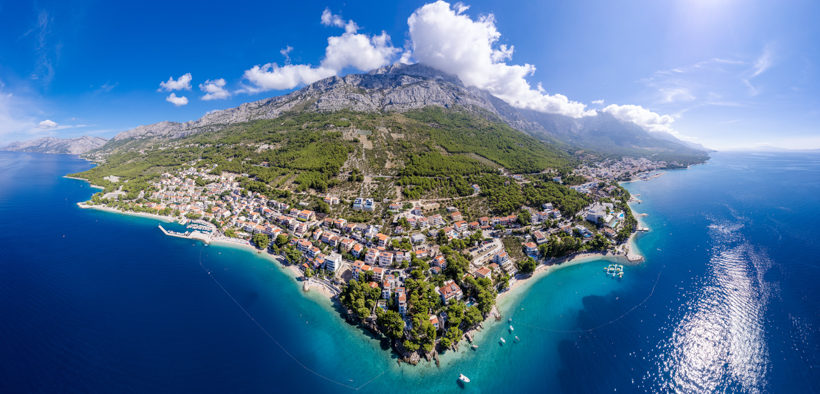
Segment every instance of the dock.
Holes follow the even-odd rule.
[[[158,227],[165,235],[179,238],[190,239],[194,239],[202,241],[209,245],[211,239],[211,234],[203,232],[196,230],[183,232],[185,233],[165,229],[161,224],[158,224]]]

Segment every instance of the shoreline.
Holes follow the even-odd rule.
[[[505,322],[504,314],[524,296],[532,285],[562,269],[586,263],[603,260],[632,265],[637,265],[644,261],[643,257],[632,244],[639,232],[634,232],[625,244],[641,258],[632,261],[626,254],[579,253],[559,259],[551,260],[548,264],[541,261],[530,276],[511,281],[509,289],[497,295],[495,305],[490,313],[477,327],[467,331],[455,350],[451,349],[438,355],[439,358],[446,357],[448,363],[469,354],[470,345],[485,341],[485,334],[498,324]],[[281,257],[258,249],[244,240],[227,239],[223,237],[211,238],[207,241],[198,238],[182,237],[214,246],[228,247],[253,253],[255,257],[262,258],[274,263],[281,272],[290,277],[297,286],[301,283],[301,294],[312,299],[319,304],[332,309],[334,303],[338,301],[333,293],[325,286],[312,280],[302,280],[303,275],[297,266],[283,263]],[[168,222],[176,222],[175,218],[155,214],[126,211],[109,207],[90,205],[78,201],[78,206],[84,209],[93,209],[110,213],[129,215]],[[346,321],[343,315],[337,314],[341,323]],[[427,364],[436,365],[435,360],[417,365]],[[367,335],[363,332],[359,332],[365,339]],[[467,336],[471,337],[473,341],[467,340]]]
[[[168,223],[174,222],[177,220],[171,217],[154,214],[143,212],[139,212],[125,211],[114,208],[109,207],[85,204],[85,202],[78,202],[76,205],[82,209],[89,209],[132,216],[147,218],[158,220]]]
[[[499,323],[505,322],[504,312],[510,311],[512,306],[517,304],[533,285],[553,273],[568,267],[601,260],[615,262],[620,264],[637,265],[646,261],[635,244],[636,238],[642,231],[634,231],[624,244],[626,249],[625,253],[605,253],[595,252],[579,253],[559,259],[540,261],[534,272],[530,276],[512,280],[508,290],[498,294],[492,312],[476,327],[463,333],[462,341],[455,348],[439,354],[435,358],[445,358],[447,363],[454,362],[469,354],[470,345],[487,342],[486,334]],[[291,278],[296,285],[302,284],[302,295],[312,299],[319,304],[333,310],[333,303],[339,302],[335,294],[324,284],[309,278],[304,278],[297,266],[283,263],[282,257],[258,249],[244,240],[227,239],[223,237],[204,239],[189,237],[182,237],[211,245],[234,248],[247,251],[276,264],[277,268]],[[85,204],[84,202],[77,202],[78,206],[83,209],[94,209],[106,212],[135,216],[167,222],[176,222],[176,218],[149,213],[125,211],[115,208]],[[642,215],[635,212],[633,204],[628,203],[640,227],[647,227],[641,219]],[[419,363],[439,366],[437,362],[432,360],[427,363]],[[343,315],[337,314],[341,322],[346,321]],[[66,177],[72,179],[88,181],[80,178]],[[366,339],[367,334],[359,332]]]

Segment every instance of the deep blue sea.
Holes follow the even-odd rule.
[[[84,182],[61,177],[88,168],[92,164],[71,156],[0,152],[0,393],[31,392],[433,392],[820,392],[820,229],[820,154],[718,153],[706,164],[664,173],[660,178],[626,185],[643,203],[633,205],[651,231],[638,237],[637,246],[648,257],[646,263],[627,267],[624,280],[609,279],[602,271],[604,260],[566,267],[516,290],[499,305],[505,318],[512,317],[519,343],[513,343],[506,323],[491,325],[480,334],[479,349],[445,354],[440,365],[400,366],[382,344],[343,322],[329,301],[314,293],[304,294],[296,282],[274,263],[251,252],[166,237],[158,230],[156,220],[81,209],[75,205],[95,192]],[[460,372],[473,379],[465,388],[455,382]]]

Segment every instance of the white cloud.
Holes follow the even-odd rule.
[[[688,88],[682,87],[669,87],[667,88],[660,88],[659,92],[662,98],[662,103],[688,102],[697,99]]]
[[[347,67],[352,67],[362,71],[366,71],[377,68],[390,63],[398,49],[393,47],[390,43],[390,37],[384,32],[378,35],[368,36],[347,31],[340,36],[329,37],[324,58],[321,63],[321,67],[333,70],[338,72]]]
[[[672,129],[671,125],[676,119],[670,115],[661,115],[651,111],[638,105],[619,105],[611,104],[604,108],[602,111],[610,114],[617,119],[634,123],[649,131],[658,132],[666,132],[678,136],[677,132]]]
[[[224,99],[228,98],[231,94],[223,87],[227,84],[223,78],[212,80],[207,80],[203,83],[199,85],[200,90],[207,93],[200,98],[206,101],[211,100]]]
[[[329,37],[324,57],[321,61],[319,67],[306,64],[290,64],[288,55],[292,48],[288,47],[281,52],[286,58],[286,65],[280,66],[275,63],[269,63],[262,65],[256,65],[244,72],[243,79],[251,84],[237,91],[243,93],[253,93],[270,90],[279,90],[290,89],[303,84],[308,84],[324,78],[336,75],[346,68],[354,68],[361,71],[366,71],[390,64],[399,50],[391,45],[389,36],[383,31],[378,35],[369,35],[358,33],[359,27],[352,21],[346,21],[326,9],[322,14],[322,24],[329,26],[342,27],[346,30],[342,35]]]
[[[191,90],[191,85],[192,77],[191,73],[186,73],[178,78],[177,80],[174,80],[173,77],[169,77],[168,81],[160,82],[160,88],[156,91],[164,91],[169,92],[177,90]]]
[[[605,102],[605,100],[601,99],[597,99],[599,100],[595,100],[591,101],[591,104],[598,105],[603,105]]]
[[[336,75],[336,71],[319,67],[312,67],[309,65],[291,65],[279,66],[275,63],[268,63],[261,66],[257,65],[244,72],[243,78],[252,84],[252,86],[246,86],[238,91],[241,93],[254,93],[271,90],[280,90],[293,88],[299,85],[311,83],[323,78]]]
[[[181,96],[177,97],[175,93],[171,93],[170,95],[166,97],[166,101],[170,102],[176,106],[183,106],[188,104],[188,100],[186,96]]]
[[[38,123],[38,128],[43,129],[53,129],[58,127],[58,124],[51,120],[47,119]]]
[[[280,54],[285,58],[285,64],[289,64],[290,62],[290,58],[289,54],[293,49],[294,48],[289,45],[286,46],[286,47],[280,50]]]
[[[749,77],[742,80],[744,84],[748,89],[749,94],[752,96],[757,96],[760,92],[759,88],[752,84],[752,79],[756,78],[768,70],[773,65],[774,59],[774,52],[773,45],[770,43],[765,46],[762,52],[755,60],[752,66],[751,73]]]
[[[763,73],[770,68],[773,64],[774,56],[772,43],[765,46],[763,51],[759,57],[755,60],[753,72],[751,78],[757,77]]]
[[[475,20],[464,14],[468,7],[458,2],[453,8],[446,2],[438,1],[423,6],[415,11],[408,19],[413,57],[420,62],[457,76],[467,85],[485,89],[516,107],[561,114],[577,118],[596,114],[594,110],[587,110],[585,104],[570,100],[566,96],[559,94],[547,94],[540,84],[534,89],[525,78],[535,72],[535,66],[528,64],[519,65],[506,63],[512,56],[515,47],[497,43],[501,36],[496,28],[493,14],[482,16]]]
[[[332,14],[329,8],[325,8],[321,16],[321,23],[326,26],[345,27],[345,22],[340,15]]]

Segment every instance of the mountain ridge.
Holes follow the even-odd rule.
[[[101,137],[83,136],[75,138],[43,137],[29,140],[13,142],[0,148],[0,150],[10,151],[40,153],[55,154],[83,154],[101,147],[109,141]]]
[[[165,121],[138,127],[118,134],[110,141],[115,142],[153,138],[179,138],[198,133],[217,130],[228,125],[264,119],[275,119],[290,111],[329,112],[344,110],[359,112],[404,112],[431,107],[452,108],[459,107],[498,119],[516,129],[550,143],[564,146],[571,149],[596,152],[606,156],[615,155],[642,156],[652,158],[682,158],[686,161],[705,161],[706,151],[669,135],[659,136],[645,130],[636,124],[619,120],[606,113],[576,119],[567,116],[515,108],[484,90],[466,86],[456,77],[422,64],[405,65],[395,64],[364,73],[330,77],[315,82],[288,94],[245,103],[233,108],[211,111],[199,119],[181,123]]]

